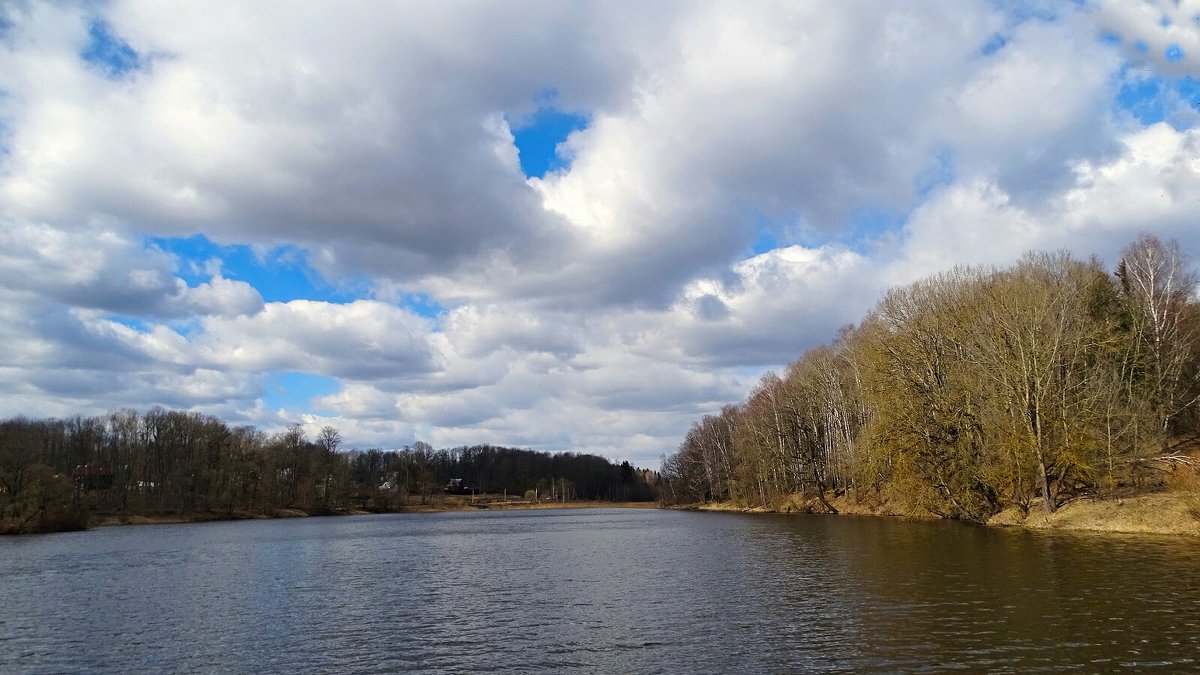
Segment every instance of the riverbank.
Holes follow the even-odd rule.
[[[280,509],[271,514],[240,512],[203,512],[191,514],[154,513],[146,514],[102,514],[92,516],[88,527],[110,527],[132,525],[148,525],[179,524],[203,522],[218,522],[248,520],[259,520],[308,517],[315,515],[296,509]],[[345,510],[319,515],[353,515],[367,512],[354,510]]]
[[[1116,499],[1079,499],[1063,505],[1053,515],[1036,508],[1023,515],[1017,508],[1006,509],[988,520],[986,525],[998,527],[1017,527],[1045,530],[1063,530],[1142,534],[1155,534],[1200,537],[1200,493],[1189,491],[1165,491]],[[772,507],[752,506],[730,501],[713,502],[675,507],[690,510],[748,513],[821,513],[810,501],[797,494]],[[842,497],[830,501],[840,514],[897,517],[916,519],[940,519],[938,515],[891,504],[864,504]]]
[[[134,525],[179,524],[201,522],[295,518],[323,516],[348,516],[390,513],[436,513],[489,510],[578,509],[613,508],[660,508],[659,502],[543,501],[538,502],[482,498],[473,502],[470,497],[446,497],[441,500],[425,504],[411,504],[399,509],[383,511],[371,511],[359,509],[339,509],[321,513],[310,513],[296,509],[279,509],[269,514],[241,512],[207,512],[183,515],[177,514],[109,514],[93,516],[88,527],[108,527]]]
[[[1032,508],[1025,517],[1015,509],[1005,510],[988,520],[988,525],[1040,529],[1077,530],[1103,532],[1176,535],[1200,537],[1200,493],[1162,492],[1111,500],[1088,499],[1075,501],[1062,506],[1053,515]]]
[[[487,504],[486,508],[497,510],[526,510],[549,509],[581,509],[604,508],[639,509],[653,509],[660,508],[660,503],[656,501],[628,502],[582,501],[557,502],[549,501],[539,502],[512,501]]]
[[[537,501],[493,499],[480,499],[473,502],[469,497],[447,498],[443,501],[426,504],[411,504],[404,508],[385,513],[434,513],[485,510],[512,511],[519,510],[560,509],[627,508],[647,509],[660,508],[660,503],[656,501],[638,502],[614,502],[586,500],[559,502],[561,501]]]
[[[390,513],[439,513],[487,510],[510,511],[544,509],[592,509],[601,508],[646,509],[661,508],[660,502],[552,501],[531,501],[486,497],[480,497],[475,500],[465,496],[447,496],[426,504],[416,503],[390,510],[336,509],[325,512],[308,512],[297,509],[278,509],[270,513],[255,513],[240,511],[197,512],[188,514],[158,513],[74,515],[70,518],[62,517],[43,519],[22,523],[0,521],[0,535],[42,534],[84,530],[96,527],[112,527],[136,525],[155,525],[247,520],[263,520],[325,516],[348,516]]]

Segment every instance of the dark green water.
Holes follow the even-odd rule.
[[[0,672],[353,672],[574,671],[578,672],[1083,671],[1141,670],[1200,671],[1200,542],[1184,539],[1006,531],[945,522],[818,516],[752,516],[633,510],[566,510],[372,516],[100,529],[88,532],[0,539]]]

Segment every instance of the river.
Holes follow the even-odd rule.
[[[843,516],[771,516],[645,510],[599,509],[390,515],[128,527],[0,539],[0,672],[529,672],[678,672],[1105,671],[1134,668],[1200,672],[1200,542],[1189,539],[1001,530],[954,523]]]

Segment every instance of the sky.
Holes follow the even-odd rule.
[[[1028,250],[1064,249],[1114,266],[1122,248],[1144,232],[1176,240],[1193,259],[1200,258],[1200,2],[990,0],[621,3],[576,1],[303,2],[17,2],[0,9],[0,416],[60,417],[157,406],[201,412],[274,433],[292,423],[339,428],[347,447],[400,448],[420,440],[442,447],[481,443],[598,454],[653,469],[698,417],[744,398],[766,370],[780,368],[864,316],[888,288],[958,265],[1008,265]]]

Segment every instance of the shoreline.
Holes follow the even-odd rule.
[[[85,531],[96,528],[203,523],[210,522],[230,522],[246,520],[270,520],[332,516],[343,517],[366,515],[500,511],[619,508],[624,509],[652,509],[663,508],[659,501],[635,502],[575,501],[565,502],[530,502],[517,500],[503,501],[481,501],[472,503],[467,499],[454,498],[440,503],[409,505],[403,509],[376,511],[352,508],[311,513],[298,509],[278,509],[271,513],[253,513],[241,511],[227,512],[201,512],[185,515],[170,513],[92,514],[84,525],[77,520],[70,522],[70,526],[61,526],[56,523],[40,527],[35,525],[24,528],[0,528],[0,537]]]
[[[841,497],[830,500],[839,512],[834,514],[812,508],[812,504],[800,495],[793,495],[772,506],[750,505],[733,501],[723,501],[666,506],[657,501],[635,502],[574,501],[566,502],[532,502],[521,500],[482,500],[474,502],[465,497],[453,497],[438,503],[408,505],[403,509],[380,511],[345,509],[322,513],[310,513],[297,509],[279,509],[270,514],[239,512],[207,512],[188,515],[170,514],[105,514],[92,516],[84,529],[131,526],[180,524],[336,516],[493,511],[618,508],[623,509],[659,509],[751,514],[849,515],[920,520],[944,520],[941,516],[884,503],[872,505]],[[1007,508],[980,525],[1000,528],[1127,534],[1143,534],[1200,538],[1200,493],[1188,491],[1166,491],[1113,499],[1077,499],[1063,505],[1052,515],[1034,507],[1024,516],[1015,508]],[[75,531],[81,528],[68,528],[5,533],[9,536]]]
[[[345,517],[367,515],[468,512],[492,510],[497,511],[616,508],[629,509],[644,509],[661,508],[660,502],[605,502],[601,501],[533,502],[513,501],[505,502],[455,502],[436,504],[414,504],[402,509],[375,511],[360,509],[342,509],[324,513],[309,513],[299,509],[279,509],[271,514],[255,514],[243,512],[226,513],[199,513],[191,515],[167,514],[107,514],[94,516],[88,525],[88,529],[94,528],[215,522],[230,522],[244,520],[273,520],[295,518],[326,517]]]
[[[981,524],[991,527],[1124,534],[1144,534],[1189,537],[1200,537],[1200,493],[1170,491],[1137,495],[1116,499],[1077,499],[1063,505],[1052,515],[1034,507],[1024,516],[1017,508],[1005,509]],[[874,507],[842,497],[832,501],[838,510],[838,514],[826,513],[808,508],[805,501],[797,496],[791,496],[776,507],[752,506],[731,501],[712,502],[668,507],[679,510],[742,513],[835,515],[852,515],[924,520],[944,520],[942,516],[905,509],[894,509],[886,504]]]

